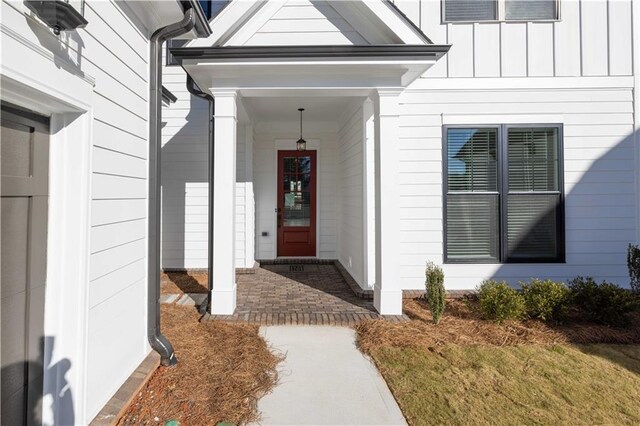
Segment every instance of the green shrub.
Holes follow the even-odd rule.
[[[621,326],[628,325],[630,321],[629,314],[636,309],[637,305],[636,299],[632,293],[614,284],[603,281],[600,285],[594,281],[592,277],[583,278],[579,276],[570,281],[569,285],[571,298],[572,303],[586,319],[595,322],[608,325]]]
[[[632,290],[636,293],[640,293],[640,247],[637,245],[632,245],[630,243],[628,247],[627,262],[630,279],[630,285]]]
[[[444,274],[441,268],[432,262],[428,262],[426,270],[426,296],[433,318],[435,324],[439,323],[445,308],[445,301],[446,295],[444,285]]]
[[[498,282],[494,280],[484,280],[478,288],[478,299],[481,312],[484,318],[500,322],[511,319],[520,319],[524,315],[525,309],[525,305],[523,296],[505,282]]]
[[[525,303],[526,310],[529,317],[542,320],[542,321],[561,320],[565,317],[568,309],[569,294],[569,290],[564,283],[556,282],[549,280],[532,279],[529,283],[521,283],[522,291]]]

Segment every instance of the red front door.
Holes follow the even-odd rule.
[[[316,151],[278,151],[278,233],[277,256],[316,256]]]

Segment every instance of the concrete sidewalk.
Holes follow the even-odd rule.
[[[280,381],[274,391],[260,400],[258,406],[262,416],[261,425],[406,425],[404,418],[388,387],[374,366],[355,346],[355,331],[349,328],[313,326],[268,326],[260,329],[262,335],[273,348],[286,354],[286,360],[279,367]]]

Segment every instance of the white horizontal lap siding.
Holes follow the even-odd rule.
[[[442,23],[441,1],[423,0],[394,1],[436,44],[453,44],[449,53],[428,72],[424,77],[490,77],[513,76],[518,77],[533,76],[583,76],[632,75],[632,41],[631,0],[560,0],[560,20],[553,22],[510,22]]]
[[[261,131],[259,124],[255,130],[253,178],[255,198],[255,219],[256,259],[274,259],[277,254],[277,242],[276,215],[275,210],[277,206],[277,153],[274,142],[281,140],[291,140],[293,150],[293,141],[297,140],[297,124],[291,124],[291,132],[286,133],[274,133]],[[320,147],[317,159],[317,195],[318,211],[317,222],[318,232],[317,237],[318,257],[325,259],[336,259],[338,239],[337,226],[337,192],[336,188],[337,158],[336,154],[338,137],[337,133],[327,133],[305,132],[305,137],[308,141],[319,140]],[[263,237],[262,232],[268,234]]]
[[[360,286],[364,286],[364,245],[363,222],[364,203],[363,174],[364,169],[363,160],[363,139],[364,135],[362,107],[358,107],[345,115],[346,119],[339,131],[339,141],[337,162],[339,189],[337,193],[339,206],[338,225],[339,244],[338,249],[338,259]]]
[[[331,44],[368,44],[364,37],[357,31],[333,9],[328,1],[296,1],[286,2],[262,25],[258,28],[256,33],[248,39],[245,45],[290,45],[294,39],[296,44],[308,45]]]
[[[235,253],[236,253],[235,264],[237,268],[250,267],[254,265],[246,265],[246,258],[247,236],[245,224],[248,219],[247,210],[248,209],[247,202],[246,161],[246,126],[239,125],[237,131],[236,168],[236,219],[235,217],[236,230]]]
[[[180,66],[164,66],[163,71],[163,85],[177,97],[177,101],[167,107],[163,107],[162,152],[162,269],[207,268],[208,234],[208,102],[193,96],[186,90],[186,75]]]
[[[624,284],[628,282],[626,266],[626,246],[635,236],[636,210],[634,188],[632,93],[631,88],[527,89],[523,79],[521,88],[510,90],[465,90],[463,85],[456,90],[419,90],[409,88],[402,97],[402,115],[400,120],[401,166],[401,277],[403,288],[412,289],[423,288],[425,261],[443,262],[442,136],[443,124],[465,124],[472,125],[514,123],[564,123],[564,158],[566,249],[566,264],[445,265],[446,284],[449,289],[472,289],[484,278],[506,279],[513,283],[535,277],[565,280],[578,275],[590,275]]]
[[[177,66],[165,66],[163,70],[163,85],[177,97],[177,102],[163,108],[162,153],[162,172],[163,196],[162,219],[162,267],[166,269],[199,269],[208,267],[208,163],[209,153],[208,114],[209,108],[207,102],[191,95],[186,88],[186,75],[182,68]],[[245,232],[246,196],[244,127],[239,124],[237,135],[236,170],[236,267],[245,267],[246,239]]]
[[[145,36],[122,10],[112,2],[86,1],[85,16],[89,22],[85,30],[79,32],[82,71],[96,80],[93,99],[92,192],[89,299],[87,357],[87,416],[91,420],[147,354],[145,305],[146,295],[146,279],[148,107],[148,42]]]

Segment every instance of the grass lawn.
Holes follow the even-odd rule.
[[[404,310],[412,321],[393,324],[383,321],[369,321],[356,326],[359,348],[374,360],[411,425],[456,424],[499,424],[503,425],[538,424],[605,425],[640,424],[640,315],[634,315],[632,328],[618,329],[592,324],[553,326],[533,321],[521,321],[498,324],[480,319],[476,311],[463,302],[449,302],[441,323],[435,327],[425,303],[418,299],[405,301]]]
[[[378,347],[370,353],[390,387],[409,423],[415,425],[450,424],[640,424],[640,345],[597,345],[575,346],[571,345],[498,347],[494,346],[464,346],[451,344],[436,349],[418,348]]]

